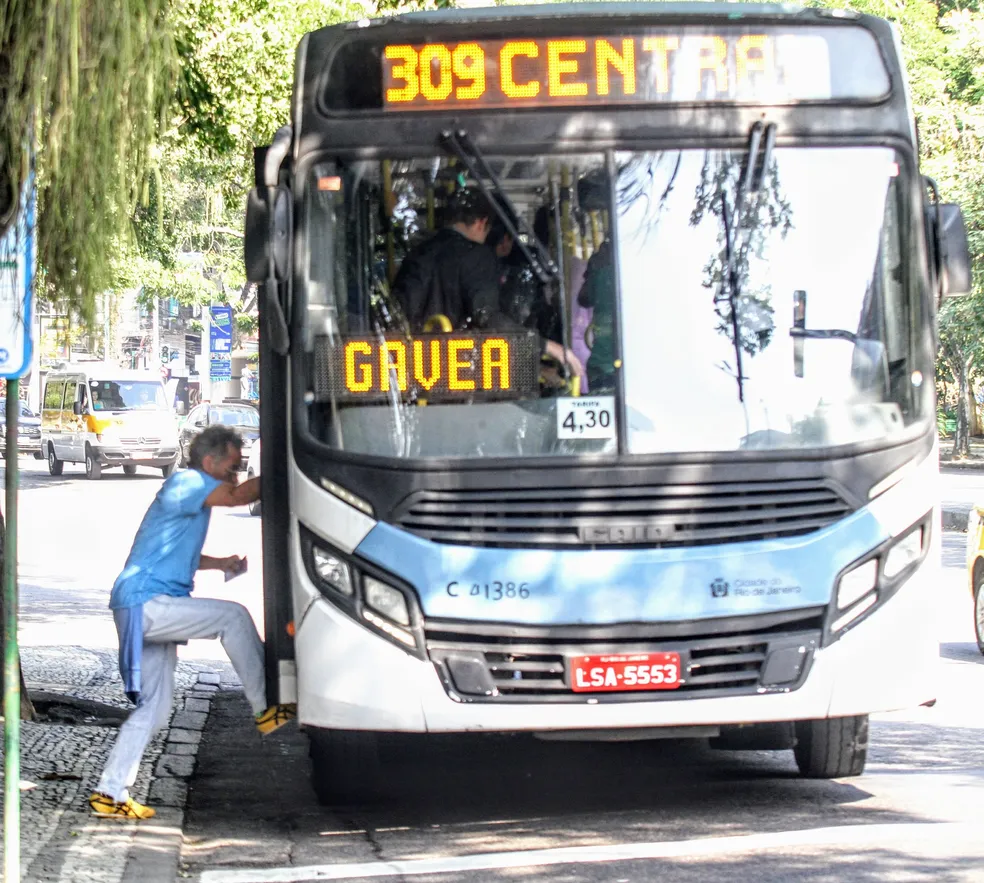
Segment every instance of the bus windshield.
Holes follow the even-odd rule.
[[[906,172],[899,155],[885,147],[775,148],[742,210],[736,206],[746,151],[690,149],[544,157],[495,155],[488,159],[501,186],[490,189],[499,206],[484,244],[459,245],[443,214],[454,193],[474,186],[459,163],[444,157],[319,163],[307,182],[303,268],[313,351],[309,423],[321,439],[347,452],[397,458],[456,458],[643,454],[824,447],[889,439],[928,415],[929,372],[912,346],[919,332],[906,245]],[[520,249],[503,230],[501,214],[516,220],[521,239],[538,238],[557,269],[547,278],[529,263],[533,242]],[[489,275],[496,303],[477,314],[472,296],[449,300],[447,289]],[[467,254],[450,271],[420,258],[434,237],[443,237]],[[549,357],[549,341],[569,347],[584,367],[579,390],[565,379],[563,367]],[[417,276],[417,300],[405,296],[408,276]],[[414,271],[399,272],[409,254]]]

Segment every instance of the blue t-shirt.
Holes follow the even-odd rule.
[[[127,608],[142,604],[158,595],[186,596],[191,593],[210,519],[211,510],[203,505],[206,499],[222,482],[195,468],[177,472],[165,481],[146,514],[138,530],[124,569],[114,584],[109,605],[111,609]]]

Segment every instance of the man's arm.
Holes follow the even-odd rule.
[[[245,505],[260,500],[260,477],[256,476],[239,484],[224,483],[213,490],[204,501],[205,507],[231,507]]]

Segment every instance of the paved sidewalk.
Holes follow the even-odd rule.
[[[145,755],[132,796],[159,811],[153,822],[137,824],[97,819],[89,813],[87,800],[114,742],[118,727],[131,706],[124,697],[114,650],[73,647],[35,647],[21,651],[25,679],[42,715],[39,722],[22,722],[21,799],[22,878],[27,883],[89,883],[115,883],[137,879],[144,883],[173,882],[177,876],[181,833],[188,786],[211,701],[220,684],[238,684],[228,664],[179,661],[176,677],[174,712],[168,728],[158,734]]]

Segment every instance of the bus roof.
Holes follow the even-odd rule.
[[[357,153],[362,159],[432,152],[442,129],[466,126],[472,141],[486,150],[505,145],[536,154],[617,148],[620,144],[745,139],[750,128],[767,111],[780,124],[781,136],[789,142],[842,137],[880,141],[889,138],[915,148],[915,133],[896,32],[886,19],[849,10],[807,8],[797,4],[682,2],[595,2],[519,5],[418,12],[333,25],[306,34],[299,45],[291,120],[294,160],[323,151],[329,143],[338,154]],[[750,27],[803,32],[805,40],[830,39],[830,48],[816,67],[818,83],[826,76],[829,95],[814,95],[810,74],[817,52],[802,53],[802,67],[791,80],[803,92],[774,100],[733,99],[653,101],[586,101],[563,106],[491,102],[463,106],[454,100],[429,107],[384,105],[382,52],[385,43],[406,44],[488,39],[494,52],[496,40],[535,39],[551,34],[607,37],[626,28],[699,28],[708,26],[734,35]]]
[[[710,17],[719,16],[731,19],[738,19],[749,16],[787,16],[805,14],[816,14],[829,17],[859,18],[859,12],[808,8],[799,4],[763,3],[671,2],[635,0],[632,2],[565,2],[550,4],[511,5],[457,9],[444,9],[407,13],[386,17],[381,20],[441,22],[474,21],[521,18],[526,17],[538,19],[554,17],[586,16],[655,15],[678,16],[697,15]]]

